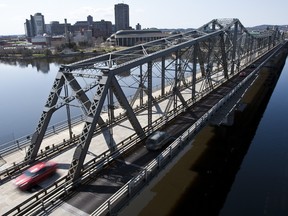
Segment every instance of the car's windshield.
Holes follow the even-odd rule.
[[[147,145],[152,145],[157,144],[156,140],[152,139],[148,139],[147,141]]]

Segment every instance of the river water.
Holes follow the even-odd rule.
[[[287,129],[288,121],[288,67],[286,58],[286,63],[273,93],[259,124],[253,139],[227,196],[224,204],[219,214],[222,216],[265,215],[288,215],[288,133]],[[69,59],[64,62],[50,62],[45,60],[26,62],[20,62],[12,61],[8,63],[0,62],[0,96],[1,100],[0,107],[0,144],[30,134],[35,130],[59,67],[63,63],[67,63],[75,61],[75,59]],[[65,119],[61,114],[51,121],[56,123]]]
[[[288,132],[287,128],[288,122],[288,59],[286,59],[286,63],[264,113],[262,117],[248,151],[245,156],[228,195],[224,205],[220,213],[221,216],[260,216],[264,215],[271,216],[288,216]]]

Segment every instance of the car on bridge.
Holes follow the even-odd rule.
[[[167,132],[163,131],[156,131],[150,135],[147,139],[145,143],[146,145],[146,149],[152,151],[158,150],[160,149],[172,139],[172,138]]]
[[[39,162],[26,170],[19,176],[15,179],[14,183],[19,189],[23,190],[27,190],[45,180],[50,176],[57,172],[57,163],[50,161],[47,162]]]
[[[247,76],[247,73],[244,71],[240,72],[239,75],[240,77],[244,77]]]

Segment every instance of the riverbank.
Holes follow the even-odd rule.
[[[0,60],[30,60],[45,59],[62,58],[79,57],[91,57],[101,55],[107,53],[107,52],[102,51],[98,51],[96,52],[76,52],[64,54],[64,53],[55,54],[47,55],[42,55],[44,54],[38,55],[26,56],[18,55],[2,56],[1,55]]]
[[[222,207],[239,168],[252,140],[260,120],[279,77],[286,59],[287,53],[281,55],[274,59],[272,64],[267,67],[262,68],[256,81],[247,91],[241,100],[240,104],[245,104],[245,109],[236,111],[234,118],[234,124],[231,126],[217,126],[209,125],[203,128],[188,147],[179,160],[173,164],[169,164],[163,172],[159,175],[157,179],[150,182],[147,188],[137,197],[124,208],[119,215],[181,215],[195,215],[218,215]]]

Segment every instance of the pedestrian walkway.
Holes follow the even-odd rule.
[[[2,200],[0,203],[0,214],[4,213],[11,209],[33,195],[33,193],[24,193],[16,189],[12,180],[0,185],[0,199]],[[45,188],[56,180],[66,175],[71,163],[75,149],[76,148],[72,148],[52,159],[60,165],[56,175],[54,179],[49,179],[40,184],[40,187]],[[108,146],[106,142],[107,138],[105,134],[101,133],[92,138],[84,164],[108,150]],[[121,142],[135,133],[134,129],[128,119],[114,126],[112,130],[114,140],[116,144]],[[12,166],[15,163],[22,162],[26,154],[27,147],[13,152],[13,153],[5,155],[1,160],[3,165],[0,167],[0,171]],[[63,139],[68,140],[69,138],[69,131],[65,130],[43,139],[40,149],[40,151],[57,144],[61,143]],[[166,99],[156,104],[152,109],[152,122],[164,115],[169,99],[168,97]],[[144,110],[136,115],[137,118],[142,128],[146,127],[148,124],[148,111]],[[72,132],[76,135],[81,134],[84,124],[85,123],[81,123],[72,127]],[[181,92],[186,101],[191,98],[191,90],[187,89]],[[124,114],[122,107],[114,110],[116,116],[120,114]],[[160,90],[153,92],[153,97],[156,98],[160,96],[161,92]],[[103,112],[101,116],[105,122],[108,118],[108,114]],[[166,86],[165,92],[170,91],[170,86]],[[200,83],[195,89],[200,92]],[[134,107],[140,104],[139,100],[135,102]],[[147,98],[144,98],[144,104]],[[170,111],[174,108],[171,106]],[[181,102],[179,99],[179,105]]]

